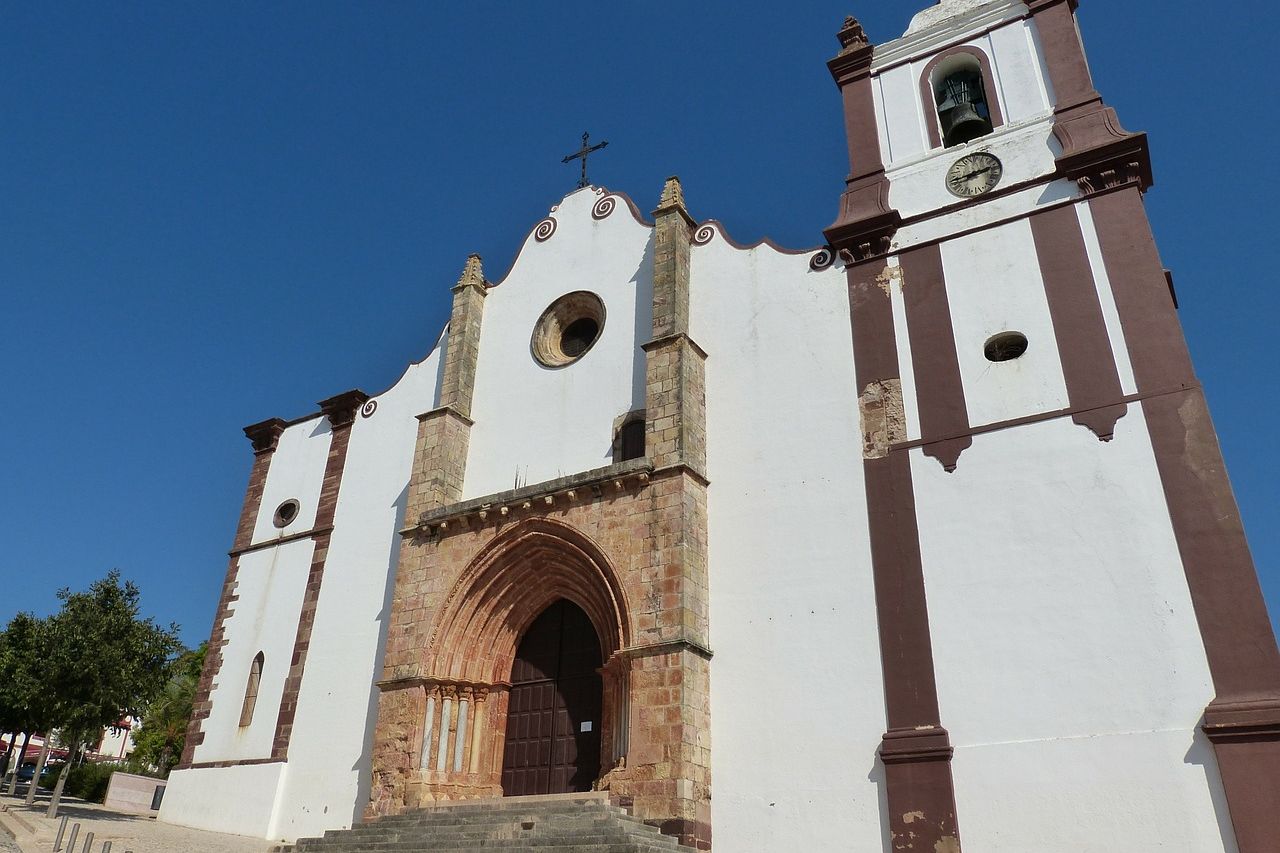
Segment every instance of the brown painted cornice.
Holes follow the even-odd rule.
[[[287,425],[285,421],[279,418],[272,418],[243,428],[244,433],[250,439],[255,454],[271,453],[275,450],[280,436]]]
[[[1280,738],[1280,696],[1265,696],[1235,701],[1215,701],[1206,708],[1203,730],[1214,743],[1243,739],[1255,739],[1259,737]]]
[[[1064,152],[1057,160],[1058,171],[1063,176],[1075,181],[1085,194],[1093,194],[1135,182],[1143,192],[1154,183],[1148,140],[1146,133],[1131,133],[1123,129],[1113,109],[1098,102],[1094,110],[1078,115],[1059,115],[1055,122],[1054,134],[1063,145]]]
[[[874,54],[874,46],[870,44],[863,27],[852,15],[845,19],[842,29],[836,34],[841,46],[840,54],[828,62],[828,67],[837,84],[843,86],[861,77],[869,74]]]
[[[369,395],[357,388],[334,396],[318,403],[321,410],[328,419],[332,428],[349,426],[353,421],[356,413],[363,404],[369,399]]]
[[[829,245],[836,253],[849,255],[844,259],[857,262],[888,253],[894,236],[901,225],[902,219],[898,211],[890,207],[888,198],[889,182],[883,174],[851,184],[842,198],[842,217],[823,231]]]

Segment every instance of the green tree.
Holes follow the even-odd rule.
[[[181,648],[176,624],[163,629],[151,619],[139,619],[139,591],[132,582],[121,583],[120,573],[114,570],[83,593],[60,589],[61,610],[47,620],[49,637],[46,664],[48,683],[55,700],[55,724],[60,730],[62,743],[71,751],[58,778],[47,814],[55,818],[62,791],[75,756],[87,744],[96,743],[103,729],[118,723],[125,715],[140,716],[143,708],[161,694],[170,676],[172,658]]]
[[[196,649],[183,652],[174,663],[172,675],[160,696],[144,709],[140,726],[133,731],[134,751],[130,757],[131,767],[157,771],[164,779],[181,758],[198,683],[207,649],[207,643],[203,643]]]
[[[19,728],[26,734],[18,763],[19,767],[32,733],[46,734],[38,763],[38,770],[42,768],[48,753],[48,735],[57,716],[57,699],[53,690],[47,665],[50,639],[49,620],[42,620],[29,613],[18,613],[5,629],[0,647],[0,682],[4,697],[2,703],[7,721],[6,727]],[[28,790],[27,801],[33,802],[36,785],[34,781]],[[16,793],[16,772],[10,783],[9,794]]]

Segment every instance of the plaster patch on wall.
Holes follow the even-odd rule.
[[[906,423],[901,380],[895,378],[869,383],[859,397],[859,408],[863,430],[864,458],[869,459],[884,458],[892,445],[906,440]]]
[[[904,280],[902,267],[895,265],[887,265],[884,270],[876,279],[879,286],[886,296],[892,296],[892,288],[895,283],[900,293],[904,285]]]

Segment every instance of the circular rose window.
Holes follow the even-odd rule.
[[[276,510],[272,521],[277,528],[284,528],[291,524],[298,516],[300,509],[300,505],[298,501],[294,499],[284,501]]]
[[[579,291],[562,296],[543,312],[535,327],[531,342],[532,354],[542,365],[553,368],[564,367],[576,361],[588,352],[600,337],[605,321],[605,308],[599,297],[587,291]]]

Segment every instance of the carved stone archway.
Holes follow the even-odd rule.
[[[600,640],[604,682],[601,767],[607,770],[625,755],[628,697],[623,651],[629,647],[632,629],[622,585],[608,557],[592,539],[568,524],[542,516],[523,520],[489,541],[449,583],[412,673],[380,683],[379,735],[395,751],[375,750],[375,796],[389,799],[379,811],[397,811],[435,801],[502,796],[501,777],[510,671],[519,642],[529,625],[556,600],[567,599],[587,614]],[[449,573],[444,565],[436,575],[443,586]]]

